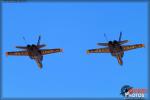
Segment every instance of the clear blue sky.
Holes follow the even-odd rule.
[[[3,64],[3,97],[120,97],[120,88],[124,85],[130,85],[137,88],[146,88],[148,80],[147,74],[148,64],[148,54],[147,45],[148,26],[147,3],[114,3],[94,2],[96,3],[88,2],[83,3],[78,2],[62,3],[54,2],[56,3],[15,3],[9,4],[7,3],[3,4],[3,31],[2,35],[3,59],[2,66]],[[109,40],[118,39],[120,30],[124,33],[122,39],[127,39],[131,41],[127,44],[145,43],[145,48],[138,49],[126,52],[123,58],[124,63],[123,67],[119,65],[116,58],[113,57],[109,54],[94,54],[86,55],[86,49],[100,48],[100,46],[95,45],[99,42],[107,42],[102,34],[106,33]],[[43,65],[43,69],[40,70],[34,60],[29,59],[29,57],[6,57],[4,52],[19,50],[14,47],[19,46],[26,45],[21,37],[25,36],[28,44],[36,43],[39,35],[43,36],[41,42],[47,44],[47,48],[63,48],[64,52],[44,56]]]

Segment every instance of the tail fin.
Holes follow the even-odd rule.
[[[38,43],[37,41],[37,46],[40,45],[41,36],[39,34]]]
[[[108,39],[105,33],[104,32],[104,36],[107,42],[108,42]]]
[[[119,41],[120,43],[122,36],[122,32],[120,32]]]
[[[40,46],[41,36],[39,34],[38,42],[37,43],[37,47],[40,48],[47,46],[45,44],[41,44]]]
[[[128,42],[128,40],[121,40],[122,36],[122,32],[120,32],[119,41],[120,44],[123,44]]]
[[[27,43],[25,37],[23,36],[24,43],[27,45]]]

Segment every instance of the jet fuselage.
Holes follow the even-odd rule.
[[[122,65],[123,64],[122,59],[122,58],[124,54],[124,53],[123,49],[121,45],[118,41],[114,40],[115,41],[109,41],[108,45],[110,50],[111,55],[116,57],[118,61],[118,63]]]
[[[40,50],[36,45],[32,44],[33,45],[27,45],[27,50],[28,52],[32,52],[30,56],[28,56],[32,59],[36,59],[34,60],[39,59],[41,62],[43,60],[43,56],[40,52]]]
[[[39,49],[38,46],[37,46],[33,44],[31,45],[27,45],[27,51],[32,53],[29,55],[30,58],[35,60],[40,68],[41,66],[42,68],[42,64],[43,56],[40,51],[40,47]]]

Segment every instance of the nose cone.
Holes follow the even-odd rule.
[[[117,58],[119,64],[122,65],[123,65],[123,63],[122,59],[120,55],[118,55]]]
[[[123,63],[123,62],[119,62],[119,63],[122,67]]]
[[[42,67],[42,61],[38,60],[40,59],[35,59],[36,62],[39,68],[42,69],[43,65]]]
[[[37,64],[38,64],[39,69],[42,69],[43,65],[42,67],[42,63],[38,62]]]

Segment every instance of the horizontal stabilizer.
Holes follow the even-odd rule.
[[[119,41],[119,44],[123,44],[129,42],[128,40],[122,40],[124,41]]]
[[[108,46],[108,43],[97,43],[97,45],[106,46]]]
[[[21,46],[16,46],[16,48],[23,49],[27,49],[27,47]]]
[[[46,46],[47,45],[43,44],[41,45],[37,45],[38,48],[42,48]]]

